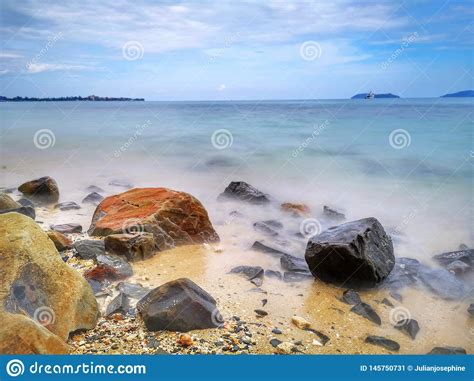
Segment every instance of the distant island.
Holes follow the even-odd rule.
[[[22,97],[16,96],[18,97],[9,98],[4,96],[0,96],[0,102],[33,102],[31,101],[40,102],[49,102],[72,101],[145,101],[145,99],[143,98],[106,97],[101,97],[92,95],[86,97],[78,96],[60,97],[46,98],[26,97]]]
[[[462,91],[459,91],[459,92],[442,95],[441,97],[447,97],[445,98],[452,97],[474,97],[474,90],[466,90]]]
[[[390,93],[386,93],[384,94],[374,94],[374,98],[401,98],[397,95],[395,95]],[[361,93],[353,96],[351,99],[363,99],[367,98],[368,94],[369,93]]]

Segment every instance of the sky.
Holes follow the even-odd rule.
[[[149,100],[234,100],[257,99],[341,99],[372,90],[376,93],[390,92],[405,97],[436,97],[446,93],[474,88],[473,58],[474,4],[469,1],[375,1],[334,0],[330,1],[151,1],[95,0],[91,1],[1,0],[0,95],[48,97],[95,94],[101,96],[143,97]]]

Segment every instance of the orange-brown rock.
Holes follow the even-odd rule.
[[[18,190],[28,197],[40,201],[50,203],[57,202],[59,198],[59,191],[58,186],[56,182],[53,178],[47,176],[41,178],[29,181],[24,183],[18,187]]]
[[[47,233],[48,237],[52,240],[55,246],[58,251],[64,251],[72,248],[72,241],[62,233],[55,231],[47,231]]]
[[[161,250],[179,245],[196,244],[207,242],[217,242],[219,238],[210,221],[207,212],[201,203],[194,197],[186,193],[164,188],[136,188],[123,193],[105,198],[96,208],[88,234],[96,236],[106,236],[112,234],[145,232],[153,233],[157,249]]]
[[[282,205],[281,203],[281,208],[283,211],[292,213],[297,215],[304,216],[309,216],[311,212],[310,208],[306,205],[305,204],[289,203],[283,203]]]

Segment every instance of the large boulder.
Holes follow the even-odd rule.
[[[216,307],[216,302],[214,298],[192,281],[186,278],[181,278],[164,284],[152,290],[142,299],[137,303],[137,308],[148,330],[152,331],[165,330],[185,332],[192,330],[219,327],[221,318],[220,314]]]
[[[0,318],[2,323],[0,327],[0,353],[63,353],[68,350],[65,342],[71,332],[81,329],[89,329],[95,326],[98,315],[97,303],[90,286],[82,276],[63,262],[53,242],[32,219],[16,213],[0,214]]]
[[[44,202],[50,203],[57,202],[59,198],[59,191],[58,186],[55,180],[50,177],[46,176],[38,179],[29,181],[24,183],[18,187],[18,190],[28,197],[39,201]]]
[[[395,261],[392,242],[377,219],[370,217],[333,227],[309,239],[306,250],[305,258],[310,270],[314,276],[325,281],[341,284],[352,285],[360,287],[372,287],[379,283],[386,278],[394,267]]]
[[[248,202],[254,204],[266,204],[270,202],[270,199],[268,195],[260,191],[251,185],[243,181],[239,181],[237,182],[231,182],[226,188],[223,193],[219,195],[219,199],[222,200],[227,199]]]
[[[105,198],[97,207],[93,216],[89,233],[94,236],[107,236],[113,234],[144,232],[153,233],[156,247],[161,250],[179,245],[190,244],[197,244],[207,242],[218,242],[219,238],[210,221],[207,212],[201,203],[194,197],[186,193],[163,188],[136,188],[123,193]]]

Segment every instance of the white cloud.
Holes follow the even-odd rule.
[[[58,64],[42,63],[31,63],[27,65],[27,72],[31,74],[41,73],[47,71],[65,71],[72,70],[70,71],[81,70],[85,70],[89,68],[87,66],[79,65]]]
[[[3,51],[4,52],[0,52],[0,59],[13,59],[20,58],[23,56],[21,55],[16,53]]]

